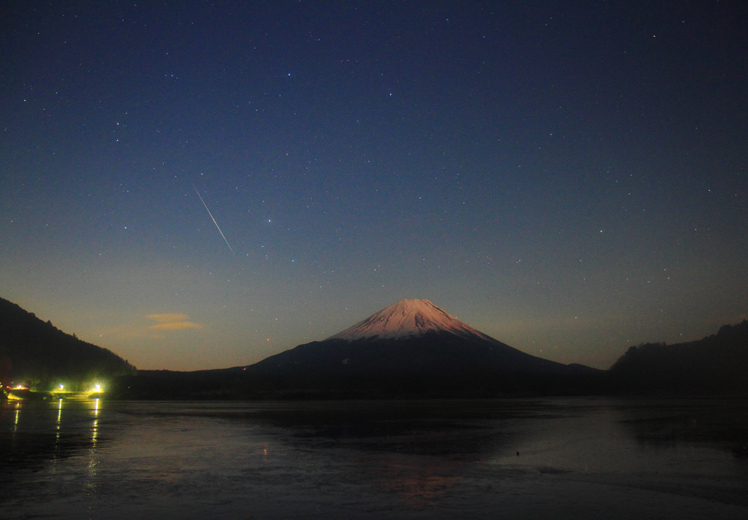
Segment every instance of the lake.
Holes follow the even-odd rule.
[[[0,518],[157,518],[162,520],[188,518],[404,518],[640,518],[657,519],[748,518],[748,402],[709,400],[637,400],[594,398],[553,398],[492,400],[279,402],[0,401]]]

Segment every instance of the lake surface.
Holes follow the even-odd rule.
[[[680,518],[748,518],[748,403],[744,401],[573,399],[568,398],[503,400],[368,402],[113,402],[104,401],[0,402],[0,518],[48,518],[178,519],[183,518],[575,518]]]

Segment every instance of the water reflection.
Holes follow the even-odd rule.
[[[409,456],[385,455],[380,460],[380,465],[377,469],[379,481],[388,492],[396,494],[410,509],[422,509],[433,503],[461,482],[465,476],[461,473],[465,462],[431,457],[426,458]]]
[[[642,489],[668,495],[703,497],[742,507],[748,468],[726,443],[714,441],[707,433],[740,431],[742,420],[729,420],[746,408],[687,402],[642,402],[574,399],[479,401],[263,403],[104,402],[97,399],[85,402],[66,401],[5,403],[0,413],[0,482],[0,501],[21,504],[18,517],[59,513],[53,507],[31,504],[68,504],[63,517],[82,512],[91,515],[104,504],[121,512],[120,519],[159,503],[174,517],[200,516],[216,507],[228,518],[228,510],[244,517],[253,512],[262,517],[291,516],[324,509],[326,503],[365,512],[411,511],[425,516],[448,503],[451,511],[484,512],[490,500],[542,499],[538,486],[573,509],[574,500],[565,495],[585,492],[585,501],[601,490]]]
[[[509,449],[514,437],[521,433],[500,426],[522,420],[547,418],[553,416],[547,405],[540,414],[537,402],[495,401],[414,401],[410,402],[325,402],[288,404],[284,403],[277,407],[264,404],[255,405],[251,413],[233,415],[234,419],[247,420],[283,429],[292,435],[291,443],[300,446],[312,443],[327,447],[351,447],[359,450],[480,459],[490,453]]]
[[[58,404],[58,410],[56,428],[56,439],[55,446],[57,450],[59,448],[60,438],[60,433],[62,413],[62,409],[63,403],[62,399],[59,399]]]
[[[67,401],[60,399],[49,401],[4,401],[0,410],[0,467],[7,472],[27,468],[37,469],[48,463],[73,456],[85,449],[95,450],[98,440],[99,425],[98,420],[100,405],[99,401]]]
[[[98,434],[98,422],[99,404],[99,400],[97,397],[94,401],[93,413],[94,419],[92,427],[92,449],[95,448]]]
[[[711,446],[729,453],[737,459],[748,460],[748,402],[741,400],[693,400],[685,402],[674,400],[644,402],[622,407],[620,412],[621,424],[643,449],[666,449],[673,450],[684,445]]]
[[[94,418],[91,430],[91,444],[89,449],[88,480],[86,487],[89,492],[93,492],[96,491],[97,483],[96,485],[97,470],[99,462],[97,455],[97,444],[99,428],[99,398],[95,398],[93,404],[93,416]]]

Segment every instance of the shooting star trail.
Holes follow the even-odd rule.
[[[230,245],[228,241],[223,233],[220,228],[205,202],[197,189],[193,183],[193,188],[200,199],[202,203],[212,220],[222,237],[225,242],[232,253],[235,257],[235,253],[233,249]]]

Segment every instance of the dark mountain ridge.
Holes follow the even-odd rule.
[[[83,341],[58,329],[49,321],[45,322],[12,302],[0,298],[0,381],[5,385],[12,383],[26,384],[45,391],[63,381],[70,390],[76,390],[76,385],[81,385],[99,378],[108,378],[134,372],[135,368],[122,358],[108,350]]]
[[[696,341],[667,345],[663,343],[652,343],[631,347],[610,369],[611,378],[616,388],[621,392],[643,394],[664,393],[684,395],[733,394],[748,395],[748,320],[738,324],[722,326],[717,333]]]

